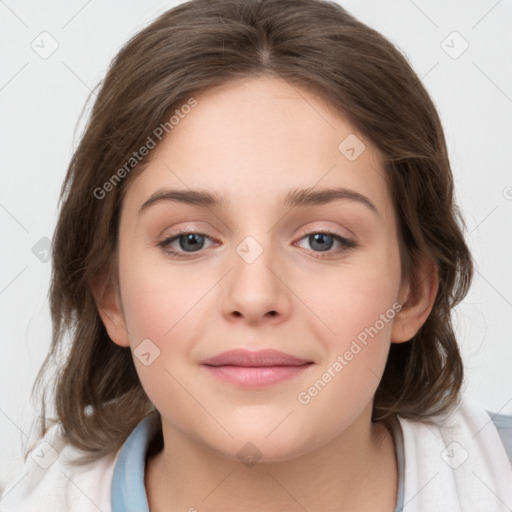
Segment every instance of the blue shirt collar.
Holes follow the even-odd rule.
[[[151,442],[161,429],[161,421],[158,411],[153,411],[139,423],[126,440],[122,447],[114,469],[111,492],[111,502],[112,512],[149,512],[149,508],[145,488],[144,479],[146,456],[148,448]]]

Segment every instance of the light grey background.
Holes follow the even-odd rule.
[[[0,275],[1,340],[0,377],[0,482],[18,467],[23,446],[27,440],[35,410],[29,400],[31,386],[50,343],[51,329],[47,300],[51,262],[44,262],[44,239],[53,236],[59,188],[82,125],[75,131],[79,116],[91,89],[102,79],[108,64],[127,39],[176,2],[138,0],[45,2],[0,0],[0,70],[1,146],[0,228],[2,244]],[[397,0],[388,1],[350,0],[341,2],[352,14],[379,31],[402,49],[432,95],[443,121],[456,181],[457,197],[468,226],[467,238],[476,260],[476,274],[470,294],[456,312],[456,323],[466,368],[467,391],[490,411],[512,414],[512,342],[509,332],[512,309],[512,272],[511,267],[512,225],[512,69],[510,55],[512,48],[512,2],[508,0],[455,1]],[[55,52],[47,57],[52,44],[59,44]]]

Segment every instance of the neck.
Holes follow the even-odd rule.
[[[350,511],[375,510],[393,512],[396,504],[398,481],[396,455],[393,438],[389,430],[380,423],[371,423],[368,417],[360,418],[341,434],[316,450],[288,460],[276,462],[258,462],[251,466],[230,459],[199,444],[171,425],[163,423],[164,449],[147,460],[145,477],[146,491],[151,512],[173,512],[179,510],[209,512],[224,510],[264,511],[301,510],[339,510]]]

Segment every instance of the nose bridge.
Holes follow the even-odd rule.
[[[279,277],[280,259],[279,254],[274,254],[273,244],[270,233],[261,233],[263,234],[248,235],[236,246],[233,258],[233,270],[230,274],[229,283],[225,289],[226,293],[223,299],[223,308],[224,314],[234,317],[243,317],[253,323],[269,317],[284,316],[288,315],[289,302],[286,291]]]

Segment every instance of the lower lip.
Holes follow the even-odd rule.
[[[303,364],[305,365],[293,366],[250,367],[234,366],[216,366],[202,365],[206,369],[218,379],[243,387],[263,387],[278,383],[295,377],[305,372],[312,364]]]

